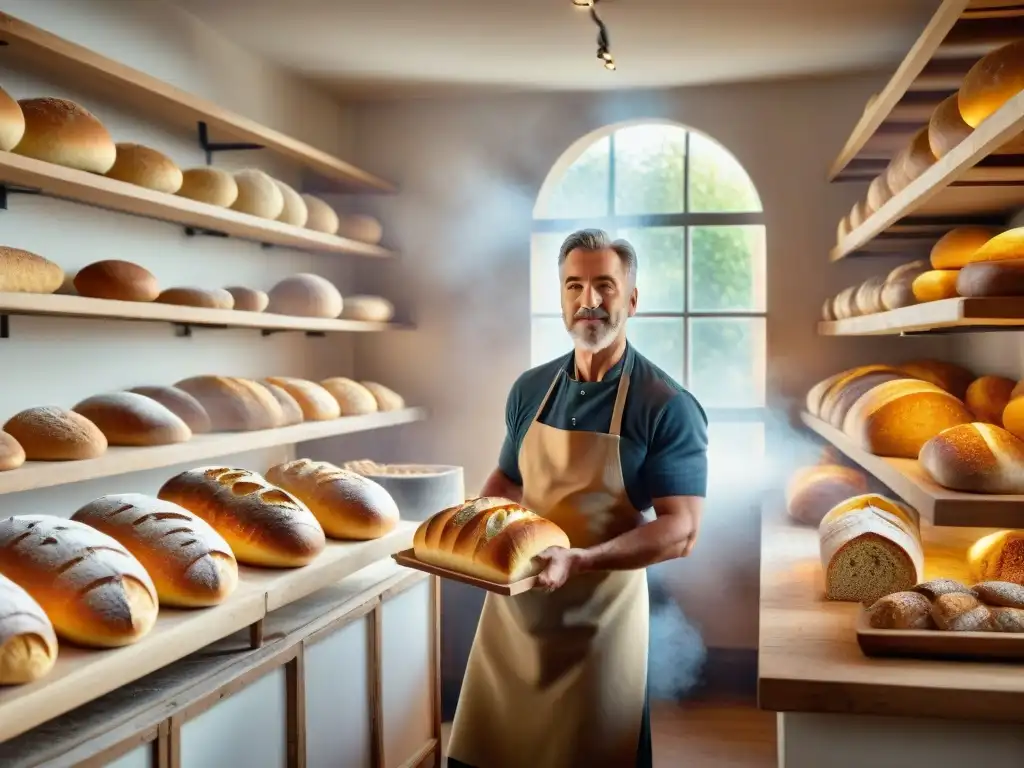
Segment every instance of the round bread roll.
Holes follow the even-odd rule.
[[[65,279],[64,271],[56,264],[41,256],[22,249],[0,246],[0,292],[15,292],[52,294],[60,289]]]
[[[977,61],[964,77],[958,93],[958,107],[964,122],[972,128],[976,128],[1024,88],[1024,40],[1018,40],[990,52]]]
[[[856,292],[859,286],[851,286],[840,292],[835,298],[833,305],[834,312],[838,320],[847,319],[858,315],[858,309],[855,300]]]
[[[73,410],[96,425],[107,439],[108,445],[123,446],[147,446],[164,445],[185,442],[191,439],[192,434],[186,423],[170,410],[151,398],[133,392],[117,392],[89,397],[75,405]]]
[[[25,118],[19,103],[10,96],[7,92],[0,88],[0,151],[12,151],[23,137],[25,130]]]
[[[378,296],[363,295],[345,297],[342,314],[342,318],[370,322],[388,322],[394,317],[394,307],[388,300]]]
[[[958,296],[956,288],[958,275],[958,270],[929,270],[917,276],[912,283],[912,291],[916,301],[922,303],[952,298]]]
[[[319,198],[309,194],[302,194],[301,196],[307,207],[308,216],[304,227],[331,235],[337,234],[340,224],[339,216],[327,203]]]
[[[361,242],[375,245],[380,243],[383,233],[382,225],[377,219],[371,216],[360,214],[344,214],[339,217],[339,226],[337,235]]]
[[[912,138],[907,151],[900,156],[901,166],[899,174],[908,184],[921,176],[935,163],[936,159],[929,146],[928,133],[928,126],[924,126],[916,132]]]
[[[12,436],[22,447],[28,460],[37,461],[55,461],[92,459],[101,455],[107,450],[107,439],[97,426],[80,414],[55,406],[37,406],[20,411],[7,421],[2,430]]]
[[[868,208],[865,200],[858,200],[853,206],[848,217],[851,229],[851,231],[856,229],[861,226],[872,213]]]
[[[337,318],[342,313],[343,299],[337,288],[325,278],[310,273],[300,273],[281,280],[270,290],[268,311],[273,313],[293,316],[306,317]]]
[[[898,266],[887,275],[880,294],[881,303],[886,310],[892,310],[915,304],[916,300],[913,293],[913,282],[917,276],[927,271],[929,266],[927,261],[919,260]]]
[[[42,608],[30,594],[10,579],[0,574],[0,686],[19,685],[32,682],[44,677],[53,669],[58,653],[58,641],[51,622]]]
[[[959,94],[955,93],[941,102],[935,109],[930,118],[928,126],[928,135],[929,147],[933,155],[939,160],[971,135],[973,129],[963,121],[958,104]]]
[[[828,298],[824,300],[821,311],[821,320],[827,322],[831,322],[836,320],[834,309],[834,298]]]
[[[787,514],[799,523],[817,528],[825,515],[837,504],[851,497],[867,493],[868,483],[866,475],[857,469],[836,464],[826,464],[800,468],[792,474],[786,487]]]
[[[884,205],[892,196],[892,192],[888,186],[885,174],[880,174],[870,183],[866,198],[868,209],[873,212],[881,209]]]
[[[977,421],[1002,427],[1002,414],[1011,397],[1015,384],[1013,380],[1001,376],[991,375],[985,375],[976,379],[968,386],[964,400],[966,405]]]
[[[295,226],[301,227],[305,226],[309,214],[307,206],[301,195],[291,187],[279,180],[273,179],[282,195],[283,203],[281,212],[277,218],[281,222]]]
[[[972,263],[1024,259],[1024,227],[1017,227],[997,234],[975,250],[971,258]]]
[[[182,171],[169,157],[154,149],[134,143],[116,143],[116,163],[105,173],[108,177],[164,193],[174,194],[181,188],[183,181]]]
[[[400,517],[398,507],[391,495],[379,484],[357,473],[345,470],[331,464],[303,458],[271,467],[266,474],[267,481],[290,493],[306,505],[318,519],[327,536],[333,539],[368,540],[380,538],[396,528]]]
[[[873,276],[860,285],[855,291],[853,300],[858,315],[865,315],[877,313],[885,310],[884,306],[881,301],[881,291],[885,281],[885,276]]]
[[[231,174],[219,169],[208,167],[197,167],[183,171],[182,183],[176,194],[183,197],[223,208],[231,208],[239,194],[237,182]]]
[[[171,287],[160,292],[155,301],[159,303],[176,305],[229,310],[234,308],[234,296],[226,290],[219,288],[207,289],[191,287]]]
[[[923,445],[918,456],[920,465],[936,483],[948,489],[971,493],[1002,494],[1024,494],[1024,443],[1009,432],[995,425],[975,422],[956,426],[941,432]]]
[[[185,423],[193,434],[207,433],[211,431],[211,420],[201,403],[194,397],[185,391],[172,386],[138,386],[127,391],[152,399],[169,410]]]
[[[1021,585],[1003,581],[984,581],[974,585],[973,590],[979,599],[987,605],[1021,609],[1024,608],[1024,589]]]
[[[5,432],[0,431],[0,471],[8,471],[17,468],[23,465],[26,459],[25,451],[15,438]]]
[[[269,298],[266,292],[254,289],[238,286],[233,286],[225,289],[233,298],[233,309],[237,310],[255,312],[262,312],[267,309],[269,302]]]
[[[269,391],[279,404],[283,414],[283,418],[280,426],[288,426],[303,423],[305,419],[301,406],[295,398],[287,391],[278,385],[264,381],[258,382]]]
[[[1004,581],[1024,586],[1024,531],[1016,530],[1004,530],[991,533],[978,540],[968,549],[967,560],[970,575],[975,582]]]
[[[155,276],[146,269],[131,262],[116,260],[105,260],[90,264],[78,271],[73,280],[75,289],[80,296],[93,298],[126,301],[153,302],[160,294],[159,284]]]
[[[951,229],[935,243],[930,253],[930,262],[933,269],[938,270],[960,269],[973,261],[974,254],[991,239],[999,234],[999,230],[991,227],[970,226]]]
[[[404,399],[397,393],[385,386],[376,382],[366,381],[362,381],[362,385],[371,392],[377,402],[379,411],[394,411],[403,409],[405,405]]]
[[[351,379],[343,377],[331,377],[320,382],[321,386],[329,392],[339,404],[341,416],[363,415],[379,411],[377,400],[369,389],[361,384]]]
[[[881,629],[935,629],[935,624],[931,617],[931,601],[925,596],[913,591],[899,591],[881,597],[868,608],[869,623],[872,628]]]
[[[284,208],[284,198],[280,188],[273,178],[260,170],[252,169],[247,169],[234,174],[238,190],[238,195],[231,207],[234,210],[266,219],[276,220],[281,214]]]
[[[266,382],[282,388],[296,400],[301,408],[305,420],[311,421],[337,419],[341,414],[338,402],[326,389],[314,382],[298,378],[286,377],[267,377]]]
[[[957,281],[957,290],[959,295],[965,297],[1007,297],[1024,295],[1024,259],[987,262],[977,262],[969,264],[959,270]]]
[[[237,562],[227,542],[205,521],[177,504],[142,494],[129,493],[102,496],[78,509],[70,519],[90,526],[116,540],[138,559],[152,579],[161,605],[178,608],[198,608],[216,605],[224,601],[236,588],[238,581]]]
[[[237,377],[198,376],[178,381],[174,386],[183,390],[197,399],[210,417],[212,432],[249,431],[276,428],[284,424],[284,414],[279,403],[267,389],[254,381]]]
[[[837,244],[841,243],[851,232],[851,228],[848,215],[844,215],[840,220],[837,226]]]
[[[12,151],[16,154],[83,171],[104,174],[113,166],[116,159],[116,147],[109,133],[96,117],[83,107],[69,100],[48,97],[19,100],[25,120],[25,131],[23,137]]]
[[[966,397],[967,388],[977,377],[972,371],[956,364],[938,360],[922,359],[899,364],[897,367],[914,378],[931,383],[948,392],[961,401]]]

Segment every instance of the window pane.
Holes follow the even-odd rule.
[[[690,212],[758,212],[762,210],[761,202],[754,186],[746,172],[736,159],[723,147],[711,139],[696,132],[690,132],[689,206]]]
[[[683,383],[683,371],[685,338],[684,323],[682,319],[643,318],[635,317],[628,320],[627,337],[639,352],[672,377],[679,383]]]
[[[610,137],[605,137],[592,145],[567,169],[543,202],[538,217],[547,219],[600,217],[608,215],[608,193],[610,181]]]
[[[561,312],[560,295],[560,283],[558,267],[558,254],[560,246],[569,233],[533,233],[531,239],[531,266],[530,270],[531,288],[531,312],[545,314]]]
[[[663,312],[682,313],[686,310],[684,304],[685,274],[684,261],[685,227],[651,227],[619,230],[616,236],[627,239],[637,251],[639,264],[637,280],[638,296],[638,312]]]
[[[765,452],[765,425],[760,422],[710,422],[708,429],[708,459],[709,479],[717,484],[753,483],[758,474],[756,470],[763,467]]]
[[[531,366],[540,365],[568,353],[572,348],[572,341],[561,318],[533,317],[531,325]]]
[[[690,311],[744,311],[765,312],[766,284],[765,229],[763,225],[743,226],[699,226],[691,228],[690,285]]]
[[[690,318],[690,333],[689,354],[690,389],[705,408],[718,407],[728,408],[764,406],[765,401],[765,321],[763,317],[751,318]]]
[[[615,213],[620,215],[680,213],[684,211],[684,190],[685,130],[674,126],[664,125],[642,125],[620,129],[615,134]]]

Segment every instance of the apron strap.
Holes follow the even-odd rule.
[[[616,400],[615,400],[609,434],[616,436],[620,435],[625,402],[627,393],[629,388],[630,378],[629,374],[625,371],[621,374],[619,384],[617,390]]]
[[[542,413],[555,387],[564,371],[560,369],[559,371],[553,379],[533,418],[533,421],[539,421],[541,413]]]

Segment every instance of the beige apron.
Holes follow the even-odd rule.
[[[579,574],[551,594],[535,590],[511,598],[487,593],[454,719],[448,753],[452,758],[477,768],[632,768],[635,764],[646,691],[649,605],[645,569]],[[625,491],[619,455],[620,432],[631,367],[628,360],[621,374],[609,434],[562,430],[540,423],[539,418],[563,370],[552,383],[525,436],[518,456],[523,483],[523,505],[561,525],[574,547],[587,547],[607,540],[642,523],[642,516],[631,504]]]

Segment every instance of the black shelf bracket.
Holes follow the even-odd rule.
[[[0,314],[0,339],[9,339],[10,337],[9,315],[5,314]]]
[[[198,328],[216,330],[224,330],[229,328],[229,325],[201,324],[175,323],[175,336],[182,338],[189,338],[193,336],[193,329]]]
[[[253,143],[235,142],[219,143],[210,141],[208,127],[206,121],[198,121],[198,139],[200,146],[205,152],[207,166],[213,164],[213,153],[221,151],[232,151],[255,150],[265,149],[263,145]]]
[[[292,329],[261,329],[261,335],[264,337],[268,337],[278,333],[296,332]],[[315,338],[326,337],[326,332],[322,331],[305,331],[304,333],[306,337]]]
[[[12,185],[4,183],[0,183],[0,209],[4,210],[8,210],[9,197],[14,194],[29,194],[38,195],[42,193],[38,190]]]
[[[224,238],[229,238],[228,234],[223,232],[190,226],[186,226],[184,229],[185,234],[189,237],[206,236]]]

